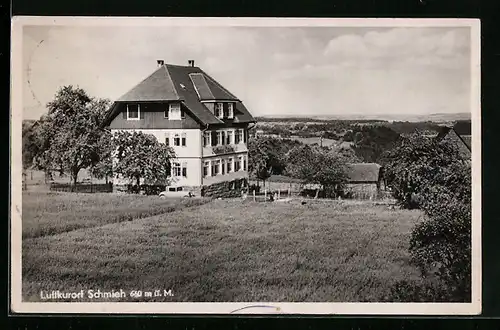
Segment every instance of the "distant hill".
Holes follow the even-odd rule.
[[[460,120],[471,120],[471,113],[435,113],[433,114],[428,114],[424,115],[416,114],[399,114],[395,115],[389,114],[362,115],[358,114],[332,115],[272,115],[255,117],[259,121],[284,121],[305,122],[342,120],[353,121],[363,121],[367,122],[374,121],[401,121],[416,122],[429,121],[441,123],[444,122],[452,122]]]

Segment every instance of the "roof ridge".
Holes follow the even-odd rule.
[[[216,85],[221,89],[227,93],[229,95],[235,99],[241,102],[241,100],[224,87],[213,78],[209,75],[203,70],[200,67],[200,70],[203,74],[204,75],[209,79]]]
[[[170,82],[172,85],[175,96],[176,94],[177,99],[180,99],[180,97],[176,87],[174,83],[168,70],[166,65],[161,66],[164,68],[167,78]]]

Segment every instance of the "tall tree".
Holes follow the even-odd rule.
[[[326,196],[332,197],[338,195],[342,190],[347,179],[345,159],[332,150],[305,145],[297,147],[290,151],[288,158],[288,162],[287,172],[291,175],[296,178],[302,179],[304,183],[311,184],[317,184],[316,197],[317,198],[321,189],[323,189]]]
[[[255,177],[264,182],[273,174],[281,174],[284,170],[286,166],[286,163],[284,159],[287,146],[287,144],[282,142],[285,140],[268,137],[259,137],[255,138],[249,139],[248,145],[249,155],[249,172]]]
[[[421,204],[414,196],[421,196],[424,190],[435,185],[435,181],[438,176],[450,166],[456,163],[464,163],[456,146],[445,141],[438,141],[434,139],[426,137],[419,133],[415,133],[401,136],[396,147],[388,151],[384,154],[385,172],[385,176],[389,186],[393,189],[394,196],[403,207],[408,208],[418,208]]]
[[[106,100],[91,98],[82,88],[70,86],[63,86],[56,94],[54,100],[47,104],[48,113],[39,120],[38,139],[41,147],[37,158],[40,166],[47,170],[57,169],[62,172],[69,172],[74,186],[76,184],[80,170],[89,167],[98,161],[98,146],[100,138],[104,132],[100,126],[110,102]]]
[[[104,130],[100,138],[97,143],[97,147],[95,152],[93,156],[93,161],[90,168],[91,172],[93,176],[99,179],[105,178],[107,184],[109,179],[113,174],[113,161],[112,157],[114,148],[112,139],[112,135],[110,131]]]
[[[155,136],[138,132],[119,131],[113,134],[113,145],[115,146],[113,170],[115,175],[120,175],[132,181],[139,187],[142,179],[146,183],[168,185],[171,168],[171,160],[175,158],[175,153],[171,148],[158,141]]]

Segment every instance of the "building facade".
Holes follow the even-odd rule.
[[[208,186],[215,185],[233,190],[235,195],[240,193],[238,189],[247,185],[248,179],[248,151],[247,147],[248,131],[254,124],[255,120],[240,100],[210,76],[190,61],[188,66],[171,65],[159,60],[157,70],[116,101],[111,108],[105,121],[112,133],[118,131],[138,131],[155,136],[158,140],[172,148],[175,153],[175,158],[172,162],[169,186],[201,194],[205,191],[215,191]],[[124,178],[115,177],[114,183],[118,186],[128,183]]]

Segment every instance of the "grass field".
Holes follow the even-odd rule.
[[[119,290],[172,290],[174,296],[142,299],[148,301],[279,301],[287,302],[314,301],[352,302],[361,301],[379,301],[388,295],[392,283],[399,280],[419,281],[419,274],[408,262],[407,244],[410,230],[420,217],[419,211],[390,210],[385,206],[366,203],[330,202],[313,202],[303,205],[296,201],[289,203],[259,203],[237,200],[215,200],[207,204],[131,221],[106,224],[98,221],[92,226],[58,234],[23,239],[23,300],[28,301],[40,301],[40,291]],[[36,210],[25,211],[23,222],[33,222],[27,214],[36,214]],[[73,217],[79,216],[73,208]],[[83,203],[81,212],[87,207]]]
[[[95,227],[107,224],[131,220],[169,212],[188,206],[203,204],[209,200],[202,199],[161,199],[156,196],[128,195],[119,195],[106,193],[92,194],[41,192],[23,192],[23,215],[22,232],[23,238],[45,236],[69,231],[81,228]]]

